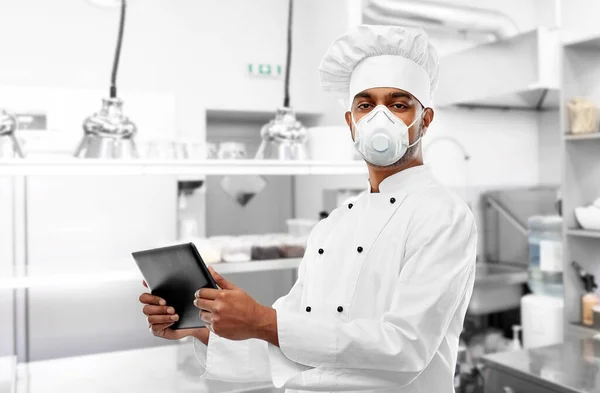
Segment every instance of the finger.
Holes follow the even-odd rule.
[[[150,329],[154,335],[161,337],[165,335],[165,330],[169,328],[173,323],[166,323],[164,324],[158,324],[152,325],[151,324]]]
[[[143,293],[139,298],[140,302],[144,304],[165,306],[167,302],[163,299],[159,297],[153,295],[149,293]]]
[[[218,296],[221,291],[221,290],[214,289],[210,288],[203,288],[196,291],[195,296],[197,298],[201,298],[211,300],[215,300]]]
[[[196,298],[194,301],[194,305],[202,310],[207,310],[205,311],[213,312],[214,304],[215,306],[215,301],[201,298]]]
[[[148,288],[148,286],[145,280],[142,281],[144,287]]]
[[[227,280],[213,269],[211,265],[208,268],[212,276],[221,289],[229,289],[229,290],[233,289],[237,289],[237,287],[233,284]]]
[[[200,319],[206,323],[207,325],[210,324],[212,325],[213,321],[213,317],[212,313],[205,311],[201,311],[200,314]]]
[[[142,311],[146,316],[155,315],[171,315],[175,314],[175,309],[172,307],[167,306],[163,306],[145,305],[142,310]]]
[[[147,317],[147,319],[148,323],[153,325],[157,324],[172,323],[178,320],[179,320],[179,316],[176,314],[174,315],[151,315]]]

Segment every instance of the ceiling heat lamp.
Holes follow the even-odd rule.
[[[302,160],[308,159],[306,147],[307,132],[305,127],[297,120],[294,110],[290,106],[289,83],[290,74],[292,41],[292,28],[293,0],[289,0],[288,23],[288,27],[286,69],[284,88],[284,100],[283,107],[277,109],[275,118],[261,128],[261,134],[262,142],[254,158],[259,159]]]
[[[117,43],[113,64],[109,98],[103,99],[100,111],[86,118],[83,124],[84,135],[75,153],[75,157],[84,158],[137,158],[138,154],[134,139],[138,127],[123,114],[123,101],[117,97],[116,81],[123,37],[127,3],[126,0],[120,0],[121,11]]]

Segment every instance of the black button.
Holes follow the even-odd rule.
[[[390,200],[390,203],[394,204],[396,201],[396,200],[393,196]]]
[[[323,254],[324,252],[324,251],[321,247],[318,251],[319,254]]]
[[[342,311],[343,313],[343,307],[342,306],[338,306],[337,311],[341,313]]]
[[[363,250],[363,249],[360,245],[357,249],[357,250],[360,254]]]
[[[352,209],[353,205],[351,202],[348,206],[349,209]]]
[[[306,312],[311,312],[311,307],[309,306],[306,307]]]

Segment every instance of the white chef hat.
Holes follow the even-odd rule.
[[[321,84],[325,91],[333,93],[348,109],[356,94],[367,89],[378,87],[388,87],[401,89],[410,93],[425,107],[431,106],[433,92],[437,86],[439,62],[437,52],[429,42],[428,37],[423,29],[397,26],[369,25],[361,25],[340,36],[332,43],[324,57],[319,68]]]

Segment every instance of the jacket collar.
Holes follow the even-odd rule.
[[[434,178],[428,165],[421,165],[414,167],[408,168],[387,177],[380,183],[379,188],[380,193],[387,193],[401,191],[409,192],[415,189],[420,188],[426,183],[430,181]],[[370,193],[371,189],[370,182],[367,182],[367,193]]]

